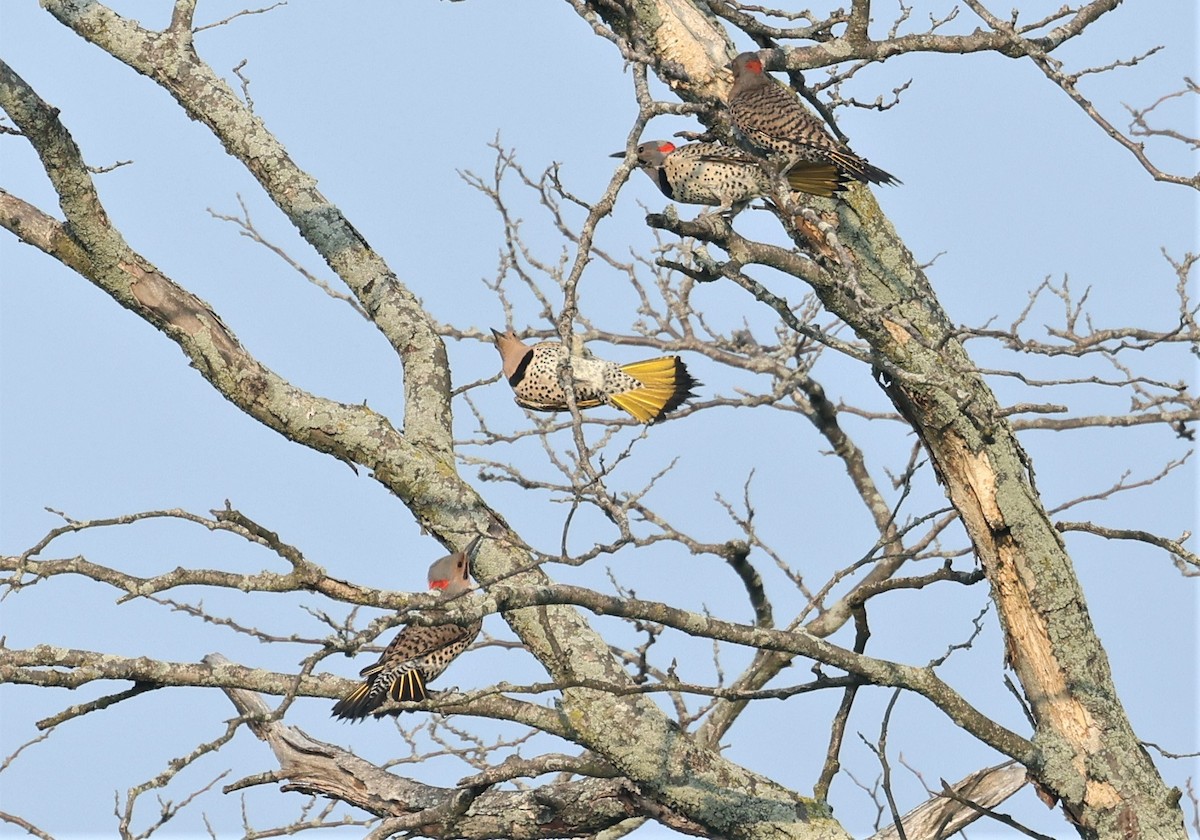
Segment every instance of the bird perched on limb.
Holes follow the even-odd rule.
[[[892,185],[901,183],[889,173],[867,162],[829,134],[821,122],[802,105],[796,93],[767,74],[757,51],[739,54],[730,65],[734,78],[727,103],[735,140],[741,148],[765,160],[782,186],[792,169],[818,164],[833,165],[848,178],[865,183]]]
[[[699,385],[678,356],[668,356],[622,365],[610,361],[571,354],[567,347],[558,342],[541,342],[531,346],[519,339],[511,330],[504,333],[492,329],[496,345],[502,359],[502,372],[513,389],[517,404],[532,410],[559,411],[568,409],[565,393],[559,381],[559,363],[566,357],[571,373],[577,407],[584,409],[606,404],[624,410],[643,423],[649,423],[659,419],[695,395],[691,389]]]
[[[424,701],[428,696],[425,684],[440,675],[454,659],[474,641],[481,629],[481,619],[462,626],[454,624],[424,625],[406,625],[387,647],[376,663],[363,669],[360,674],[365,680],[333,707],[332,715],[344,719],[361,719],[373,712],[387,699],[398,701]],[[471,589],[470,565],[484,539],[480,534],[466,548],[435,561],[428,570],[428,588],[447,600]]]
[[[754,199],[771,195],[771,182],[764,171],[758,158],[738,148],[710,142],[691,143],[680,147],[666,139],[642,142],[637,148],[638,168],[645,172],[667,198],[682,203],[715,206],[732,218]],[[845,188],[849,178],[831,162],[802,162],[787,173],[786,179],[789,189],[829,198]],[[611,156],[624,157],[624,151]]]

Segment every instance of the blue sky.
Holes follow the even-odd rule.
[[[503,309],[484,283],[495,278],[503,231],[492,205],[456,172],[491,173],[495,137],[534,174],[555,161],[570,191],[594,199],[603,190],[635,114],[630,73],[566,4],[299,2],[197,35],[199,53],[224,75],[244,58],[257,113],[438,320],[466,329],[502,325]],[[255,424],[215,393],[164,337],[69,271],[0,233],[0,551],[20,553],[61,522],[46,506],[79,520],[175,506],[201,514],[229,501],[338,576],[389,589],[416,589],[441,548],[378,483]],[[899,106],[884,112],[838,111],[855,149],[905,182],[875,193],[918,260],[937,259],[928,274],[952,320],[967,325],[1011,323],[1042,279],[1088,289],[1095,324],[1171,328],[1175,278],[1160,250],[1176,258],[1195,245],[1195,192],[1155,182],[1028,63],[989,56],[912,56],[863,70],[845,92],[867,101],[913,79]],[[92,166],[134,161],[95,179],[108,212],[133,247],[213,306],[253,354],[298,386],[343,402],[362,402],[401,422],[400,366],[372,326],[206,211],[236,214],[241,194],[260,231],[322,277],[333,280],[247,174],[159,88],[80,40],[31,3],[5,3],[0,39],[5,60],[56,107]],[[630,488],[679,458],[651,501],[703,540],[736,536],[714,496],[737,502],[751,470],[757,527],[813,583],[871,548],[868,520],[848,496],[843,472],[806,422],[780,412],[723,409],[655,427],[620,475]],[[4,771],[0,805],[60,836],[111,833],[113,795],[160,771],[169,759],[220,733],[233,708],[219,692],[193,689],[153,693],[61,727]],[[1176,753],[1196,750],[1196,589],[1156,550],[1068,534],[1090,607],[1138,735]],[[307,647],[264,646],[145,601],[116,606],[116,593],[85,581],[59,579],[8,596],[0,610],[0,632],[14,649],[44,643],[190,662],[215,649],[246,664],[293,669]],[[1121,102],[1145,106],[1195,72],[1196,25],[1187,3],[1125,4],[1061,56],[1073,70],[1168,46],[1140,66],[1084,80],[1083,89],[1118,127],[1126,124]],[[1024,433],[1047,506],[1152,474],[1187,447],[1167,429],[1153,426],[1112,432]],[[188,565],[249,571],[278,565],[264,552],[185,523],[156,522],[63,538],[50,551],[146,575]],[[551,575],[608,591],[606,569],[641,595],[749,621],[728,569],[666,545]],[[836,697],[769,702],[748,713],[727,738],[727,756],[801,790],[811,788],[823,754],[825,723]],[[979,587],[926,600],[913,621],[916,594],[895,593],[872,612],[874,654],[920,664],[964,638],[988,598]],[[902,699],[892,723],[905,758],[933,784],[999,761],[915,697]],[[1173,536],[1196,525],[1196,469],[1190,462],[1156,486],[1063,514]],[[970,699],[1017,728],[1021,716],[999,682],[1001,641],[991,612],[974,650],[952,658],[944,675]],[[205,607],[281,635],[321,636],[323,628],[303,607],[330,607],[305,597],[258,599],[204,592]],[[4,685],[0,755],[33,738],[33,721],[122,686],[90,686],[73,694]],[[295,704],[287,721],[381,762],[403,751],[389,723],[333,724],[325,700]],[[568,507],[498,483],[476,485],[529,542],[555,551]],[[637,172],[597,241],[619,259],[654,246],[642,216],[666,202]],[[637,304],[620,274],[594,262],[580,286],[580,308],[602,326],[627,330]],[[273,766],[268,750],[244,734],[216,757],[186,771],[167,794],[177,800],[230,767],[229,781]],[[0,187],[57,214],[56,200],[26,143],[3,135]],[[443,678],[463,686],[544,678],[525,653],[484,649]],[[1001,402],[1065,400],[1077,414],[1124,412],[1127,397],[1084,385],[1054,396],[993,377]],[[693,300],[721,327],[746,323],[764,340],[774,324],[737,290],[714,284],[696,290]],[[881,424],[848,418],[878,480],[903,469],[912,440]],[[890,408],[861,365],[827,356],[814,373],[836,396],[880,412]],[[552,263],[564,246],[527,190],[505,186],[530,248]],[[230,798],[212,792],[163,831],[181,836],[202,832],[204,812],[222,836],[240,829]],[[499,359],[489,344],[465,342],[449,346],[456,385],[495,374]],[[837,814],[857,836],[870,833],[870,802],[843,776],[832,789]],[[528,423],[500,382],[471,397],[501,429]],[[301,797],[254,790],[246,798],[257,827],[290,818]],[[1154,351],[1135,361],[1148,376],[1195,381],[1194,357]],[[552,476],[537,445],[527,443],[462,453],[518,462],[530,475]],[[712,679],[711,644],[670,638],[671,650],[695,680]],[[1008,808],[1052,836],[1066,830],[1026,789]],[[874,739],[887,692],[864,692],[850,728]],[[1043,377],[1112,374],[1111,368],[1020,359],[1023,370]],[[781,616],[799,604],[785,577],[757,556]],[[709,393],[754,385],[689,359]],[[516,325],[546,328],[534,299],[511,285]],[[778,238],[778,224],[765,213],[745,212],[736,223],[743,234]],[[1177,147],[1150,145],[1162,168],[1187,174],[1197,168]],[[859,740],[847,740],[847,763],[864,782],[878,771]],[[445,785],[469,772],[443,759],[422,765],[420,777]],[[1012,367],[1014,359],[983,341],[968,345],[981,367]],[[166,23],[170,4],[117,4],[155,28]],[[572,527],[575,549],[612,536],[586,516]],[[1062,322],[1053,298],[1036,306],[1029,327]],[[197,21],[221,20],[241,4],[204,2]],[[1181,785],[1196,763],[1159,761],[1170,783]],[[662,117],[646,135],[666,137],[695,123]],[[941,504],[927,474],[912,510]],[[899,781],[905,809],[924,797],[907,775]],[[457,436],[474,437],[474,420],[456,403]],[[366,662],[334,658],[325,665],[351,677]],[[1175,106],[1174,125],[1195,132],[1195,111]],[[638,638],[613,619],[593,623],[636,645]],[[722,654],[727,675],[748,657],[736,648]],[[630,361],[645,351],[605,347],[604,355]],[[48,790],[61,782],[73,792],[71,809]],[[808,665],[797,663],[780,683],[804,680]],[[511,636],[495,616],[484,626],[498,638]],[[952,32],[976,26],[965,10]]]

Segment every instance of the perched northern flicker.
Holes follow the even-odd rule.
[[[557,342],[542,342],[529,347],[511,331],[501,333],[493,329],[497,348],[502,358],[502,371],[513,389],[518,404],[532,410],[559,411],[568,409],[565,394],[559,383],[559,362],[564,356],[568,357],[574,381],[576,404],[581,409],[607,404],[625,410],[642,423],[653,422],[694,396],[691,389],[700,384],[688,372],[683,362],[675,355],[622,365],[594,358],[571,355],[565,346]]]
[[[421,701],[427,698],[426,683],[440,675],[457,656],[474,641],[481,628],[481,620],[463,626],[451,624],[405,626],[387,647],[376,663],[363,669],[359,675],[367,679],[333,707],[332,715],[344,719],[360,719],[371,713],[387,699],[399,701]],[[442,558],[431,565],[428,572],[429,589],[440,592],[443,598],[450,598],[470,589],[469,567],[483,539],[479,535],[464,550]]]
[[[894,176],[860,158],[828,133],[819,119],[808,112],[795,93],[767,74],[758,53],[747,52],[739,55],[731,64],[734,80],[728,99],[728,108],[735,139],[743,149],[768,160],[779,173],[788,173],[795,167],[813,164],[832,164],[848,177],[863,182],[891,185],[900,183]]]
[[[735,215],[753,199],[771,195],[771,183],[762,168],[759,159],[739,149],[716,143],[694,143],[677,148],[670,140],[645,141],[637,147],[638,165],[669,199],[685,203],[719,206],[720,211]],[[787,173],[788,186],[794,190],[827,197],[845,188],[848,178],[834,164],[826,162],[801,162]],[[623,157],[625,153],[620,151],[611,157]]]

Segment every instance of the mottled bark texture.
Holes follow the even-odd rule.
[[[438,831],[438,826],[453,826],[453,836],[470,840],[477,838],[551,838],[602,831],[641,813],[639,792],[625,779],[589,779],[545,785],[526,791],[496,791],[487,783],[449,788],[432,787],[385,771],[336,746],[317,741],[300,730],[273,719],[266,703],[252,691],[227,687],[226,692],[257,737],[269,745],[279,764],[279,770],[256,782],[280,783],[283,789],[337,798],[390,821],[389,829]],[[215,654],[205,657],[205,664],[217,668],[231,665],[225,657]]]
[[[497,519],[474,490],[457,475],[450,446],[450,382],[444,347],[417,301],[334,206],[320,195],[311,176],[298,169],[261,121],[195,53],[191,40],[191,3],[180,3],[170,27],[162,33],[151,32],[99,5],[48,1],[43,5],[66,26],[167,89],[190,116],[210,128],[231,155],[243,163],[302,234],[346,284],[396,350],[404,367],[406,403],[403,434],[366,407],[341,405],[297,390],[251,357],[209,307],[133,252],[107,220],[78,150],[55,112],[5,67],[2,104],[39,152],[59,195],[67,224],[58,231],[70,243],[56,250],[46,241],[39,244],[176,342],[213,386],[242,410],[296,442],[366,466],[409,507],[420,522],[453,550],[461,549],[471,535],[485,532]],[[564,690],[559,709],[571,739],[609,760],[668,819],[691,821],[713,835],[741,838],[837,838],[846,836],[825,806],[740,767],[683,736],[651,699],[580,688]],[[601,683],[619,689],[630,684],[630,676],[612,657],[606,642],[570,607],[548,606],[506,614],[506,620],[558,683]],[[502,539],[489,540],[476,565],[484,577],[510,576],[526,560],[522,551],[504,548]],[[539,569],[510,577],[511,583],[536,586],[549,582]],[[611,725],[624,720],[627,731]]]
[[[1132,729],[1113,684],[1107,656],[1095,632],[1071,560],[1038,495],[1028,460],[990,389],[962,347],[929,282],[868,190],[856,185],[844,201],[835,202],[836,230],[826,243],[840,258],[799,266],[794,255],[742,239],[721,221],[685,222],[657,216],[653,223],[679,234],[714,242],[730,253],[729,272],[751,263],[768,265],[809,281],[825,306],[871,345],[881,386],[922,439],[986,571],[1004,631],[1008,658],[1019,679],[1036,720],[1036,755],[1028,767],[1039,788],[1059,801],[1084,838],[1184,837],[1178,792],[1167,788]],[[714,97],[713,76],[721,74],[708,58],[712,32],[699,29],[690,48],[672,42],[670,56],[696,84],[675,82],[672,89],[686,100],[704,102]],[[670,16],[677,4],[669,0],[641,0],[624,25]],[[857,43],[835,38],[823,50],[846,49],[838,58],[871,57],[880,48],[861,37]],[[802,49],[789,54],[788,68],[804,70]],[[638,32],[650,49],[656,49],[654,34]],[[799,247],[812,250],[803,235],[793,235]],[[1113,4],[1095,4],[1089,15],[1099,14]],[[670,32],[692,32],[687,26],[671,26]]]
[[[943,781],[942,796],[933,798],[903,816],[902,823],[905,837],[927,840],[943,840],[957,833],[978,816],[981,809],[992,809],[1026,783],[1026,769],[1018,763],[1010,762],[1005,764],[985,769],[972,774],[951,786]],[[900,840],[900,830],[891,825],[871,836],[868,840]]]
[[[252,357],[210,307],[129,247],[107,218],[77,147],[55,111],[6,67],[0,68],[0,104],[37,151],[57,193],[66,222],[59,222],[13,196],[0,192],[0,224],[74,270],[170,338],[219,393],[251,417],[299,444],[368,467],[448,549],[459,550],[476,534],[492,533],[476,564],[478,575],[529,593],[550,583],[540,570],[518,572],[527,559],[517,539],[456,470],[451,435],[451,384],[444,345],[417,300],[255,115],[193,50],[191,0],[180,0],[167,30],[151,32],[95,3],[43,0],[48,11],[73,31],[163,87],[243,165],[348,288],[394,349],[404,371],[404,431],[367,407],[341,404],[299,390]],[[870,344],[882,384],[924,441],[989,577],[1013,664],[1037,719],[1034,743],[1000,730],[988,741],[1020,757],[1041,789],[1059,798],[1086,838],[1182,837],[1181,813],[1128,725],[1064,548],[1039,501],[1023,453],[985,381],[975,372],[925,278],[867,190],[855,187],[846,200],[815,205],[837,218],[833,236],[808,220],[798,243],[816,243],[822,262],[741,239],[719,218],[692,224],[661,217],[661,227],[721,244],[733,259],[722,270],[736,274],[741,264],[764,263],[806,280],[828,308]],[[557,709],[548,710],[498,697],[458,710],[521,720],[586,748],[619,776],[550,786],[543,801],[468,784],[449,792],[400,780],[262,715],[262,708],[242,692],[254,679],[216,661],[190,675],[197,683],[222,686],[276,752],[287,788],[339,795],[406,828],[437,836],[487,836],[506,811],[522,820],[506,836],[567,836],[592,833],[632,816],[648,816],[692,833],[735,838],[841,838],[847,835],[823,805],[726,760],[715,747],[720,733],[698,737],[682,732],[647,695],[631,693],[632,679],[577,609],[551,600],[506,611],[504,618],[562,689]],[[583,14],[604,16],[628,49],[649,58],[665,82],[684,100],[707,106],[717,130],[733,42],[714,5],[690,0],[635,0],[628,4],[576,5]],[[1017,49],[996,33],[871,42],[861,13],[843,37],[824,37],[816,47],[788,54],[787,67],[797,70],[852,58],[879,59],[910,49],[958,52]],[[184,665],[168,675],[162,663],[80,655],[80,667],[105,667],[150,684],[188,679]],[[799,632],[767,649],[813,654],[861,671],[867,664]],[[342,681],[292,679],[280,692],[330,696]],[[295,563],[290,584],[338,588],[322,571]],[[929,696],[937,687],[923,668],[892,672]],[[957,720],[970,721],[973,710],[947,696],[940,706]],[[1069,36],[1065,25],[1041,46],[1047,51]],[[1093,18],[1116,0],[1088,7]]]

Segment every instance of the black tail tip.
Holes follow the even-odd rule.
[[[664,405],[661,411],[656,419],[660,419],[673,410],[680,407],[687,401],[698,396],[693,389],[700,387],[703,383],[693,377],[680,357],[674,356],[675,372],[674,379],[675,385],[673,394]]]
[[[864,162],[863,173],[864,180],[870,183],[889,186],[899,186],[903,184],[901,180],[886,171],[872,165]]]
[[[335,704],[331,711],[331,717],[353,722],[361,720],[381,704],[383,697],[380,692],[372,691],[372,683],[360,683],[354,691],[344,697]]]
[[[350,704],[343,700],[336,703],[331,711],[330,716],[337,719],[353,723],[361,721],[370,713],[370,709],[364,706],[360,707],[355,704]]]

